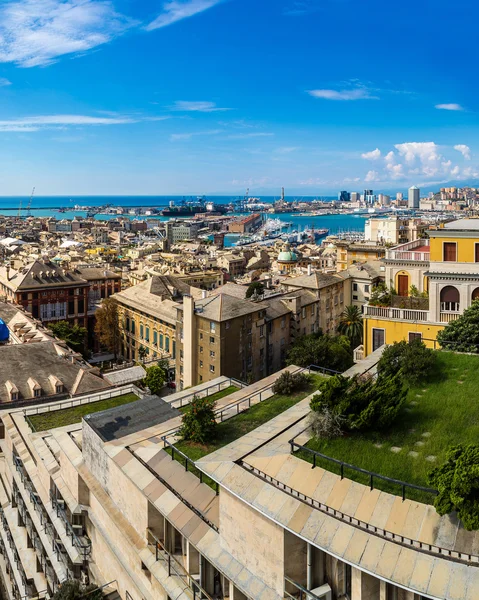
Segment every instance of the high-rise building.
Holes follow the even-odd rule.
[[[403,193],[401,192],[397,192],[396,197],[396,201],[398,202],[402,202],[403,200]]]
[[[376,200],[376,196],[374,194],[373,190],[364,190],[364,202],[367,204],[372,205],[374,204]]]
[[[378,201],[381,206],[389,206],[391,201],[390,196],[386,194],[379,194],[378,197]]]
[[[340,191],[338,195],[338,200],[341,202],[348,202],[351,200],[351,196],[349,192],[347,191]]]
[[[409,188],[408,193],[408,208],[411,209],[419,209],[420,207],[420,190],[417,186],[413,186]]]
[[[351,195],[351,202],[359,202],[361,198],[361,196],[359,192],[352,192]]]

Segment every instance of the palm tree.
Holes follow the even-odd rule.
[[[341,315],[338,327],[338,332],[346,336],[350,339],[352,348],[355,348],[362,343],[363,333],[363,323],[362,314],[360,308],[351,304],[345,309]]]

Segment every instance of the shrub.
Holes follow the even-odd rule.
[[[352,378],[346,378],[337,374],[321,383],[317,394],[312,399],[310,405],[313,411],[322,413],[326,408],[343,419],[345,430],[352,431],[385,429],[396,419],[405,401],[407,393],[400,375],[384,377],[375,380],[371,378],[362,379],[357,376]]]
[[[428,478],[430,484],[437,488],[439,493],[434,502],[437,511],[441,516],[456,511],[467,530],[479,530],[479,446],[471,444],[465,447],[460,445],[452,448],[448,451],[445,463],[431,471]]]
[[[312,411],[309,416],[309,425],[314,436],[321,438],[331,439],[342,435],[342,425],[344,420],[342,416],[333,412],[329,407],[325,406],[318,412]]]
[[[291,393],[303,390],[307,388],[309,381],[309,376],[305,373],[292,373],[285,370],[275,382],[272,389],[274,394],[287,395],[291,394]]]
[[[245,297],[250,298],[255,295],[255,294],[259,296],[263,295],[265,287],[263,283],[259,281],[254,281],[248,286]]]
[[[204,444],[214,439],[216,427],[215,410],[216,402],[207,397],[199,398],[195,396],[192,400],[182,418],[182,424],[179,433],[185,441],[191,441],[197,443]]]
[[[479,300],[475,300],[471,305],[458,319],[447,324],[445,328],[437,334],[437,339],[443,349],[448,349],[460,352],[470,352],[479,353]]]
[[[403,376],[405,380],[414,384],[430,376],[435,364],[435,355],[433,350],[426,348],[425,344],[419,339],[415,339],[410,342],[402,341],[396,342],[385,349],[377,365],[378,373],[380,377],[387,377],[399,374]]]

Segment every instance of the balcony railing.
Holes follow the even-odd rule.
[[[376,317],[388,319],[396,319],[417,322],[417,321],[426,322],[429,320],[429,311],[425,310],[410,309],[389,307],[383,307],[367,305],[365,307],[365,315],[371,317]]]
[[[84,560],[87,560],[91,553],[91,541],[84,536],[78,536],[69,520],[67,515],[61,504],[63,501],[54,494],[53,490],[50,490],[50,499],[53,507],[57,515],[62,521],[65,527],[66,533],[71,540],[72,545],[76,547]]]
[[[427,240],[423,239],[419,239],[414,241],[405,243],[386,251],[386,259],[393,260],[421,261],[426,262],[430,261],[430,252],[425,252],[424,250],[416,251],[416,249],[421,248],[423,249],[429,245]]]
[[[461,315],[461,313],[457,312],[445,312],[445,311],[440,313],[440,322],[445,323],[449,323],[449,322],[457,320]]]

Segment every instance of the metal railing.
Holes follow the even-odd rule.
[[[192,504],[185,498],[167,481],[156,472],[156,471],[128,446],[126,448],[147,470],[182,502],[186,506],[193,512],[210,527],[217,532],[219,532],[218,526],[214,523],[201,511]]]
[[[52,490],[50,490],[50,499],[53,507],[56,512],[57,516],[59,516],[64,523],[67,536],[71,538],[72,545],[76,547],[83,558],[86,561],[91,553],[91,541],[85,537],[86,542],[83,542],[74,530],[72,524],[71,524],[65,511],[60,504],[61,499],[56,496]]]
[[[409,538],[358,519],[329,506],[295,489],[265,473],[257,468],[242,462],[241,466],[261,479],[273,485],[290,496],[320,511],[325,514],[378,537],[429,555],[445,557],[452,562],[456,562],[478,567],[479,565],[479,555],[472,554],[449,549]]]
[[[36,431],[31,421],[28,417],[41,414],[59,411],[61,410],[89,404],[131,393],[140,396],[141,392],[135,385],[131,384],[123,387],[112,389],[107,391],[70,399],[65,401],[53,403],[46,405],[37,405],[33,407],[24,409],[23,414],[27,422],[33,431]]]
[[[293,586],[297,591],[295,594],[288,592],[285,584],[284,598],[290,600],[329,600],[331,597],[331,588],[327,591],[320,595],[315,594],[290,578],[286,576],[284,578],[286,584]]]
[[[304,370],[308,370],[308,374],[315,373],[319,373],[323,375],[328,375],[332,376],[340,374],[343,372],[316,365],[310,365]]]
[[[291,448],[292,455],[295,448],[305,452],[313,456],[312,469],[316,467],[317,457],[331,463],[339,466],[341,479],[344,479],[344,468],[349,469],[367,476],[369,480],[369,486],[372,491],[374,488],[374,480],[377,479],[395,485],[400,486],[402,491],[402,500],[406,500],[406,489],[411,489],[435,496],[438,495],[438,491],[434,489],[420,486],[392,478],[382,475],[328,456],[312,449],[297,443],[293,439],[288,442]]]
[[[167,396],[163,400],[175,408],[181,408],[186,405],[188,405],[193,398],[201,398],[208,397],[232,386],[238,387],[240,389],[247,387],[247,384],[238,380],[229,377],[227,380],[209,386],[199,391],[190,393],[183,397],[171,400]]]
[[[165,547],[161,540],[160,541],[150,529],[147,529],[148,546],[154,546],[155,550],[155,555],[156,561],[161,561],[167,570],[169,577],[174,576],[178,577],[190,588],[193,593],[193,600],[213,600],[213,599],[195,578],[187,570]],[[150,540],[151,537],[153,541]]]
[[[209,478],[201,469],[196,466],[194,461],[185,454],[178,449],[163,436],[161,439],[164,444],[164,448],[168,448],[171,449],[171,454],[172,460],[175,460],[175,456],[180,456],[183,460],[186,472],[191,472],[199,477],[200,483],[204,483],[203,478],[205,476]],[[219,485],[217,482],[213,482],[215,485],[216,496],[219,494]]]

